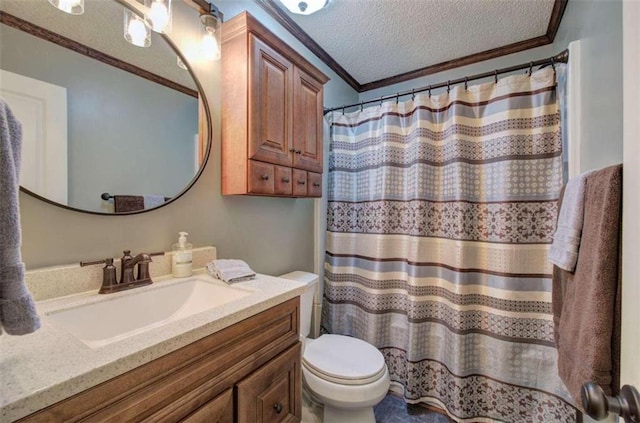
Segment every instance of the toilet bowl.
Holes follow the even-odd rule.
[[[300,336],[303,343],[302,364],[303,387],[310,398],[323,406],[323,423],[375,423],[373,406],[380,402],[387,394],[390,384],[390,377],[382,354],[375,347],[360,339],[341,335],[323,335],[316,339],[306,338],[309,334],[314,293],[318,282],[317,275],[304,272],[293,272],[279,277],[295,280],[307,284],[307,289],[301,297],[300,316]]]

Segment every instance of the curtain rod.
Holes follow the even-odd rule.
[[[409,90],[390,95],[383,96],[379,98],[336,107],[328,108],[324,108],[324,115],[335,110],[342,110],[353,107],[358,106],[363,106],[367,104],[376,103],[392,99],[397,99],[402,96],[409,95],[444,87],[449,87],[456,84],[465,83],[465,86],[470,81],[494,76],[497,82],[498,75],[529,68],[529,74],[531,74],[534,66],[540,66],[553,65],[556,63],[568,63],[569,52],[566,48],[565,50],[554,56],[548,58],[521,64],[483,73],[447,81],[438,84],[434,84],[416,89]]]

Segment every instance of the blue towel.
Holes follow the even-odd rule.
[[[5,101],[0,97],[0,334],[3,330],[12,335],[22,335],[34,332],[40,327],[40,321],[36,311],[34,301],[25,284],[25,269],[22,261],[20,248],[21,244],[21,233],[18,198],[19,186],[19,176],[22,142],[22,128]]]

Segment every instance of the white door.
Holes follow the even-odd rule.
[[[633,385],[640,390],[640,193],[640,29],[640,1],[623,1],[623,42],[624,78],[623,90],[624,94],[624,124],[623,205],[623,268],[622,291],[622,321],[621,384]]]
[[[0,94],[10,106],[13,112],[21,123],[23,128],[22,159],[20,173],[20,185],[41,196],[62,204],[67,204],[67,99],[66,88],[44,82],[0,69]]]

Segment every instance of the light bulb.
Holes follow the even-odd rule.
[[[141,19],[135,17],[130,20],[127,29],[127,34],[130,38],[126,39],[134,45],[141,47],[145,47],[148,36],[148,30],[145,24]]]
[[[316,12],[323,8],[328,4],[328,0],[280,0],[283,5],[291,12],[295,14],[309,15]]]
[[[84,0],[49,0],[50,4],[51,4],[60,10],[66,13],[78,15],[82,14],[84,11]]]
[[[171,14],[171,5],[170,0],[153,0],[152,4],[150,9],[149,16],[152,22],[152,28],[155,32],[164,33],[168,32],[170,28]]]
[[[220,58],[220,51],[217,40],[213,33],[208,30],[203,36],[201,44],[201,50],[202,58],[206,60],[216,60]]]

